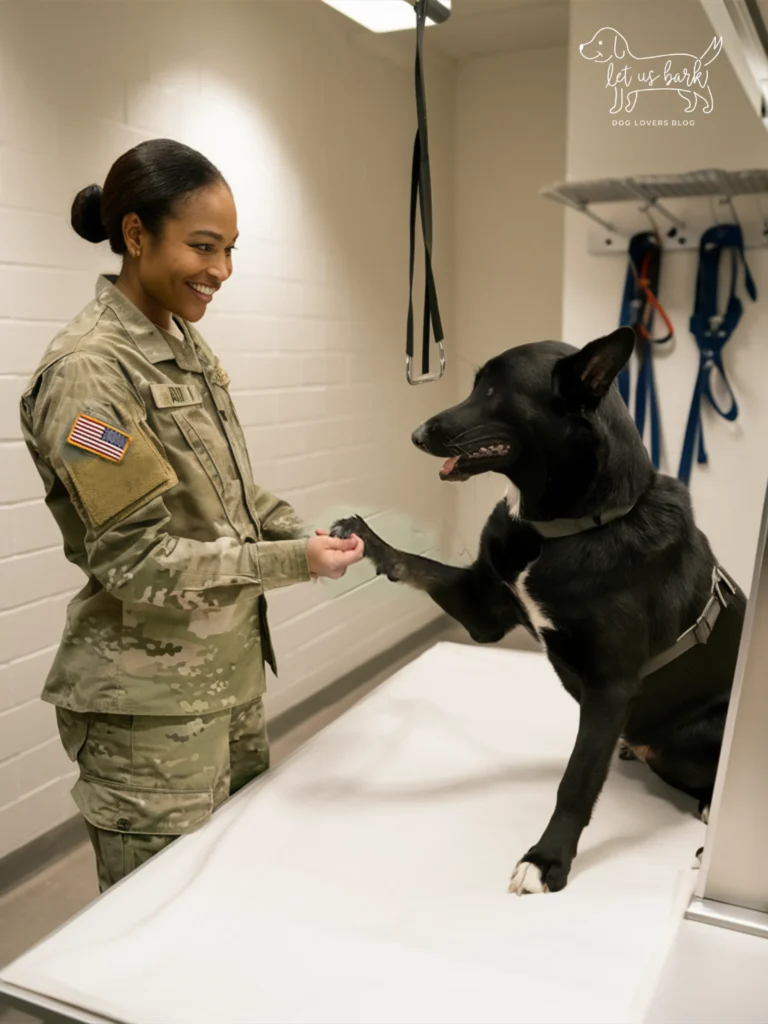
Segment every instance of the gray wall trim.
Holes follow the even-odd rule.
[[[87,830],[81,817],[76,815],[21,847],[0,859],[0,896],[17,886],[69,852],[87,838]]]

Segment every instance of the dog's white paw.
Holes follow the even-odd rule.
[[[528,894],[548,893],[549,889],[543,881],[540,868],[532,863],[521,860],[517,865],[512,875],[509,885],[508,892],[519,895]]]
[[[700,819],[705,825],[708,824],[710,812],[709,804],[701,810],[700,815]]]

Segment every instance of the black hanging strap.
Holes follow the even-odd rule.
[[[439,312],[437,294],[432,267],[432,203],[425,90],[423,72],[423,34],[425,26],[428,0],[416,0],[417,32],[417,48],[415,66],[417,117],[418,124],[413,152],[410,213],[409,305],[407,322],[406,373],[408,383],[414,385],[436,380],[443,376],[446,363],[443,342],[444,336]],[[422,231],[425,253],[425,289],[422,358],[422,376],[417,378],[412,375],[411,368],[414,352],[413,277],[414,279],[416,212],[417,198],[420,205]],[[434,331],[435,339],[439,347],[440,368],[438,373],[429,374],[430,325]]]

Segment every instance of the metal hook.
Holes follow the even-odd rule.
[[[687,227],[686,222],[673,213],[660,203],[657,198],[647,198],[645,194],[630,180],[625,180],[622,185],[626,188],[638,198],[642,200],[647,204],[646,209],[653,207],[672,224],[676,227],[682,229]]]
[[[439,372],[425,375],[419,378],[414,378],[411,373],[411,361],[412,357],[406,354],[406,375],[408,384],[413,385],[417,385],[438,380],[443,376],[446,365],[446,360],[443,342],[439,340],[438,346],[440,365]]]
[[[663,248],[663,240],[660,231],[656,222],[651,214],[651,208],[654,204],[652,202],[648,202],[640,208],[640,212],[644,214],[648,220],[651,226],[652,232],[659,248]]]
[[[728,194],[720,200],[720,205],[727,205],[731,213],[734,222],[740,227],[741,227],[740,221],[731,196]]]
[[[734,222],[741,228],[741,224],[733,200],[732,192],[727,178],[722,172],[718,172],[718,177],[722,186],[722,195],[724,197],[720,199],[720,205],[727,205],[729,209]]]

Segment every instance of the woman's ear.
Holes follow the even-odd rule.
[[[558,361],[552,373],[552,386],[555,399],[567,412],[575,413],[595,409],[631,356],[635,342],[635,333],[631,327],[620,327],[611,334],[588,343],[583,349]]]
[[[141,250],[143,227],[139,216],[135,213],[129,213],[124,216],[122,224],[123,235],[127,253],[135,258],[140,254]]]

